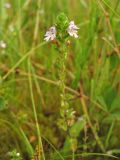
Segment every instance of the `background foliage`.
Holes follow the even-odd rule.
[[[71,131],[77,140],[77,148],[75,154],[77,160],[81,159],[88,160],[96,159],[100,160],[104,158],[105,160],[116,159],[108,156],[109,155],[120,157],[120,109],[120,11],[120,7],[119,0],[112,1],[108,0],[27,0],[0,0],[0,41],[5,41],[6,47],[0,46],[0,159],[11,159],[7,153],[15,149],[22,154],[23,159],[30,159],[33,154],[38,143],[34,115],[32,106],[35,105],[37,111],[38,121],[41,132],[41,136],[43,144],[44,152],[46,159],[63,159],[71,159],[71,149],[68,134],[57,127],[57,120],[59,117],[60,98],[58,89],[57,64],[57,54],[55,47],[50,43],[46,44],[43,39],[46,31],[49,27],[55,23],[56,16],[62,11],[68,16],[69,20],[74,20],[76,24],[80,27],[79,34],[79,39],[75,40],[71,38],[71,42],[68,48],[69,56],[67,60],[66,69],[67,76],[66,83],[66,91],[70,97],[69,104],[76,112],[76,122]],[[102,152],[99,145],[96,140],[95,135],[96,133],[105,149],[105,153]],[[86,113],[84,109],[86,107],[89,113]],[[82,93],[83,101],[81,100],[80,93]]]

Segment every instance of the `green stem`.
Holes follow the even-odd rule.
[[[72,160],[75,160],[75,154],[73,150],[72,156]]]
[[[16,63],[13,67],[9,69],[9,70],[2,78],[2,80],[4,80],[13,72],[14,72],[15,69],[25,60],[28,56],[32,54],[33,51],[46,44],[46,42],[42,42],[44,43],[41,43],[35,47],[31,49],[29,50],[31,51],[29,51],[21,57],[21,59],[17,62]]]
[[[66,66],[65,66],[67,54],[64,50],[64,47],[60,53],[59,62],[60,66],[59,73],[59,82],[60,80],[59,86],[60,90],[61,102],[61,109],[64,109],[65,99],[65,81],[66,73],[65,75]]]
[[[111,137],[114,126],[115,122],[113,121],[111,125],[107,134],[106,141],[105,140],[105,144],[106,150],[109,144],[110,137]]]
[[[83,111],[86,116],[88,123],[90,127],[97,142],[97,143],[99,146],[102,152],[105,153],[105,149],[96,131],[94,128],[94,126],[93,126],[88,113],[86,104],[84,99],[81,95],[81,98],[80,98],[83,109]]]
[[[45,160],[45,158],[43,148],[41,136],[39,125],[37,115],[37,111],[36,110],[34,98],[33,94],[32,83],[32,79],[30,75],[31,73],[31,67],[30,60],[28,57],[28,68],[29,76],[28,74],[29,85],[31,97],[32,104],[34,116],[37,130],[38,140],[38,144],[40,145],[38,145],[42,150],[42,156],[43,160]],[[39,160],[41,160],[41,155],[39,155]]]
[[[12,130],[13,131],[17,134],[23,144],[24,147],[25,145],[26,149],[26,150],[30,157],[31,156],[33,155],[33,149],[27,137],[21,127],[20,128],[16,121],[15,120],[15,125],[14,125],[8,121],[3,119],[0,119],[0,123],[3,124],[4,124],[11,128]]]

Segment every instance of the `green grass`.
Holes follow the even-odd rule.
[[[0,40],[6,42],[6,48],[0,47],[0,160],[9,160],[10,157],[8,153],[15,150],[21,154],[23,160],[30,160],[35,153],[36,147],[40,145],[40,156],[39,160],[77,160],[81,159],[88,160],[112,160],[120,157],[120,82],[120,1],[116,0],[112,1],[108,0],[45,0],[0,0]],[[70,132],[73,136],[75,151],[73,152],[71,148],[71,141],[68,132],[65,132],[58,127],[57,122],[60,116],[60,100],[58,80],[58,73],[57,60],[59,54],[50,42],[46,43],[44,40],[44,35],[48,28],[54,24],[57,16],[60,12],[64,12],[70,20],[74,20],[79,27],[79,39],[70,39],[70,45],[68,48],[68,56],[66,64],[66,92],[69,98],[70,107],[76,111],[75,124],[70,128]],[[10,3],[10,8],[5,7],[6,3]]]

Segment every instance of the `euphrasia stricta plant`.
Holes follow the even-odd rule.
[[[56,44],[57,51],[59,52],[58,64],[59,72],[58,70],[59,78],[59,87],[61,100],[60,113],[60,118],[58,121],[58,123],[59,127],[66,131],[67,131],[69,127],[71,127],[74,123],[75,115],[75,111],[70,107],[68,102],[67,95],[65,92],[65,88],[66,72],[66,62],[68,54],[67,50],[68,42],[70,38],[71,37],[78,38],[78,30],[79,28],[75,25],[74,21],[69,21],[65,14],[63,13],[62,13],[57,16],[57,17],[55,25],[49,28],[50,29],[46,32],[44,40],[47,41],[51,41],[55,43],[53,44]]]

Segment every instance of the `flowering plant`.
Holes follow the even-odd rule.
[[[58,121],[58,123],[59,127],[66,131],[74,124],[75,114],[75,110],[74,112],[73,108],[70,108],[67,98],[67,96],[65,92],[65,88],[66,66],[67,53],[67,47],[66,42],[67,42],[69,37],[72,36],[70,37],[78,38],[78,30],[79,28],[75,25],[74,21],[70,21],[69,23],[68,19],[64,13],[62,13],[57,16],[56,23],[54,26],[50,27],[48,31],[46,32],[44,40],[47,41],[52,41],[56,42],[56,47],[59,53],[59,62],[58,60],[59,66],[59,72],[58,70],[59,78],[59,87],[61,100],[60,115],[61,118]]]
[[[45,35],[44,41],[45,40],[47,41],[52,40],[50,41],[57,40],[62,41],[69,37],[70,36],[75,37],[73,38],[78,38],[78,30],[79,28],[75,25],[74,21],[71,21],[69,22],[67,17],[66,17],[64,13],[60,13],[62,14],[58,15],[56,22],[56,25],[49,28]]]

